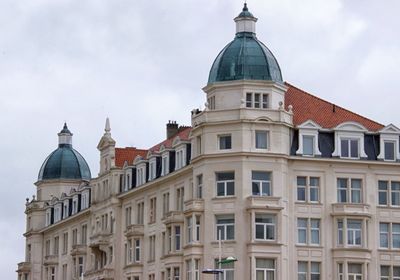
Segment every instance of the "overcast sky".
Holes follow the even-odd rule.
[[[21,234],[25,231],[24,200],[36,192],[34,183],[43,160],[57,147],[57,134],[66,120],[74,136],[74,147],[88,160],[93,176],[97,176],[99,156],[96,146],[103,133],[105,118],[110,117],[113,137],[119,147],[132,146],[148,148],[165,137],[165,122],[175,120],[180,124],[190,125],[190,110],[204,107],[205,96],[201,89],[206,84],[209,70],[219,51],[233,39],[235,27],[233,19],[241,10],[244,1],[222,0],[20,0],[0,0],[0,177],[0,279],[16,279],[16,264],[24,259],[24,240]],[[360,0],[345,1],[337,0],[248,0],[249,9],[258,18],[257,35],[272,51],[280,64],[285,80],[307,91],[386,125],[392,123],[399,126],[400,51],[399,18],[400,4],[399,0],[372,1]]]

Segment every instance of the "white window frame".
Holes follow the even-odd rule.
[[[224,214],[222,215],[216,215],[215,218],[215,240],[219,240],[220,237],[222,241],[231,240],[235,240],[235,215],[233,214]],[[228,239],[227,234],[229,228],[233,231],[233,237]],[[227,223],[218,223],[219,220],[223,220],[226,219],[233,220],[233,222]]]
[[[249,108],[256,109],[268,109],[269,107],[269,95],[268,93],[258,92],[246,92],[245,95],[245,107],[249,109]],[[258,97],[258,101],[256,101],[256,97]]]
[[[146,165],[145,163],[141,163],[137,165],[136,184],[138,186],[142,185],[146,183]]]
[[[400,129],[393,125],[394,124],[389,124],[389,125],[385,127],[379,131],[380,135],[380,154],[378,155],[378,159],[388,161],[396,161],[400,159],[399,139],[400,133]],[[390,142],[394,143],[394,158],[393,160],[385,158],[385,142]]]
[[[255,275],[257,275],[257,272],[262,272],[263,274],[263,280],[273,280],[277,279],[276,266],[276,259],[271,258],[267,258],[261,257],[260,258],[256,257],[254,260],[254,267]],[[257,260],[265,260],[272,261],[273,263],[273,267],[258,267],[257,264]],[[267,276],[271,271],[273,274],[273,278],[267,278]]]
[[[268,213],[255,213],[254,216],[254,240],[269,241],[276,241],[277,239],[277,216],[276,214]],[[269,217],[267,218],[272,218],[272,222],[257,222],[257,216],[261,216],[263,215]],[[257,226],[262,227],[263,229],[263,238],[257,238]],[[273,230],[273,238],[268,238],[267,234],[268,230],[268,228],[272,228]]]
[[[332,156],[341,158],[346,159],[354,159],[367,158],[367,154],[365,153],[364,142],[364,134],[369,131],[362,125],[356,122],[346,122],[341,124],[334,128],[335,132],[335,149]],[[351,150],[349,150],[349,157],[343,157],[341,149],[341,142],[342,138],[344,140],[348,139],[357,140],[358,142],[358,157],[351,157]]]
[[[78,195],[74,195],[72,201],[72,215],[76,214],[77,212],[78,214],[79,199]]]
[[[69,217],[69,199],[65,199],[63,202],[63,219],[65,219]]]
[[[308,120],[298,126],[299,132],[298,140],[299,142],[299,146],[297,152],[296,150],[296,155],[300,155],[310,157],[317,156],[321,156],[321,152],[320,152],[318,143],[319,139],[319,130],[323,128],[317,124],[313,120]],[[303,146],[304,137],[313,137],[313,153],[312,155],[308,155],[304,154],[304,144]]]
[[[89,190],[85,190],[82,192],[81,199],[81,209],[83,210],[89,208]]]
[[[216,193],[216,197],[231,197],[235,196],[235,172],[233,171],[220,171],[215,173],[216,183],[216,190],[215,188]],[[233,173],[233,179],[222,180],[218,180],[218,174],[222,174],[225,173]],[[224,190],[223,194],[221,195],[218,194],[218,184],[223,184]],[[233,183],[233,194],[228,194],[228,185],[229,183]]]
[[[232,150],[233,144],[233,139],[232,134],[226,133],[228,134],[222,134],[218,135],[217,139],[218,141],[218,150],[223,151]],[[230,137],[230,147],[228,148],[222,148],[221,145],[221,139],[226,137]]]
[[[61,220],[62,218],[61,214],[62,212],[62,205],[61,203],[57,203],[54,207],[54,223],[55,223]]]
[[[152,180],[156,179],[157,163],[156,157],[151,157],[153,158],[149,159],[149,168],[148,181],[152,181]]]
[[[298,245],[317,246],[321,245],[321,219],[317,218],[299,217],[297,219],[297,233],[298,231],[297,243]],[[300,242],[300,231],[305,232],[305,242]],[[316,244],[313,240],[313,232],[317,232],[318,234],[318,241]],[[305,227],[303,227],[299,226],[299,220],[304,221],[306,222]],[[313,227],[313,222],[317,222],[318,223],[318,227]]]
[[[270,138],[269,136],[270,134],[268,130],[255,130],[254,135],[254,145],[255,149],[260,150],[268,150],[269,148],[270,143],[269,138]],[[265,147],[260,147],[260,145],[258,145],[257,140],[258,139],[257,136],[259,134],[264,134],[265,136]]]
[[[364,196],[364,180],[361,178],[353,178],[337,177],[337,203],[343,203],[362,204],[364,200],[363,194]],[[354,193],[359,193],[359,195],[360,201],[356,201],[353,196]],[[356,188],[353,182],[357,182],[355,181],[360,181],[360,189]],[[346,181],[346,187],[342,187],[339,183],[339,181]],[[341,198],[341,193],[343,192],[347,193],[346,194],[346,199]]]
[[[163,153],[161,159],[161,164],[162,168],[161,175],[164,176],[168,174],[169,174],[169,152],[165,152],[167,153]]]
[[[316,176],[307,176],[300,175],[296,176],[296,202],[306,203],[310,203],[314,204],[320,202],[321,192],[321,181],[320,177]],[[299,190],[303,190],[304,192],[304,200],[300,199],[299,198]],[[312,199],[312,189],[317,195],[317,200]],[[299,179],[302,178],[305,180],[305,185],[303,185],[299,184]],[[313,184],[312,182],[318,182],[318,185]]]

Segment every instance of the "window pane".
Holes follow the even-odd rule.
[[[217,181],[232,180],[234,180],[234,172],[218,172],[220,173],[216,173]]]
[[[348,264],[348,272],[351,273],[356,273],[361,274],[362,272],[362,265],[360,264]]]
[[[358,146],[358,140],[351,140],[350,142],[351,148],[350,146],[351,150],[351,157],[355,158],[358,157],[359,157]]]
[[[393,276],[398,277],[400,277],[400,267],[398,266],[394,266],[393,269]]]
[[[234,195],[234,182],[227,182],[227,195]]]
[[[261,149],[267,149],[267,132],[265,131],[256,131],[256,148]]]
[[[256,171],[252,171],[252,179],[255,180],[264,180],[269,181],[270,179],[270,172]]]
[[[314,136],[303,136],[303,155],[313,155],[314,153]]]
[[[252,182],[252,194],[255,195],[260,195],[261,193],[260,186],[260,182]]]
[[[265,259],[257,258],[256,261],[256,268],[267,268],[274,269],[274,260],[272,259]]]
[[[350,141],[346,140],[341,140],[341,156],[344,157],[349,157],[349,146],[348,142]]]
[[[224,136],[220,136],[219,139],[220,149],[231,149],[231,135],[228,135]]]
[[[252,107],[252,93],[247,93],[246,96],[246,107]]]
[[[381,266],[380,268],[381,272],[381,276],[390,276],[390,267],[388,266]]]

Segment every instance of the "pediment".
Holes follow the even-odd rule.
[[[379,131],[382,134],[400,134],[400,129],[394,125],[393,124],[389,124]]]
[[[368,131],[364,126],[357,122],[346,122],[339,124],[336,128],[335,126],[335,130],[343,131],[356,132],[364,132]]]
[[[134,164],[138,164],[139,162],[143,160],[143,157],[139,155],[135,157]]]
[[[175,137],[173,141],[172,146],[176,146],[176,145],[180,144],[181,140],[179,136],[178,136],[176,137]]]
[[[51,202],[52,205],[56,204],[59,200],[57,197],[52,197]]]
[[[163,143],[160,147],[159,151],[161,152],[165,151],[166,148],[164,144]]]
[[[318,130],[322,128],[321,126],[312,120],[308,120],[302,123],[303,124],[298,125],[298,128],[303,129],[313,129]]]

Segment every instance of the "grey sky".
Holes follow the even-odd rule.
[[[0,273],[3,279],[15,279],[16,264],[23,260],[24,243],[22,235],[25,228],[24,201],[36,191],[33,184],[44,158],[57,146],[57,134],[65,119],[74,135],[74,146],[86,158],[94,176],[98,170],[98,154],[96,146],[103,132],[105,117],[110,116],[113,137],[119,147],[130,146],[147,148],[162,140],[165,135],[165,123],[170,119],[189,126],[191,109],[203,106],[205,98],[201,88],[206,85],[209,70],[216,55],[234,36],[234,18],[241,10],[244,1],[220,0],[88,0],[84,1],[72,0],[0,0],[0,151],[1,159],[0,180]],[[249,8],[258,19],[257,35],[271,50],[278,59],[285,80],[305,90],[384,124],[392,123],[399,126],[400,50],[399,19],[400,2],[396,0],[375,1],[355,0],[350,1],[332,0],[248,0]]]

